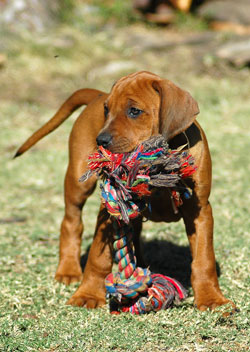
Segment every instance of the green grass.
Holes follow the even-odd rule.
[[[90,38],[81,28],[64,26],[51,33],[33,38],[28,35],[10,39],[7,66],[0,70],[1,87],[0,126],[0,184],[1,188],[0,197],[1,210],[0,221],[0,351],[144,351],[219,351],[248,351],[250,343],[250,296],[249,292],[250,280],[250,238],[249,193],[250,155],[249,121],[250,109],[249,93],[250,85],[249,70],[236,72],[228,68],[230,75],[226,77],[215,68],[211,73],[197,73],[189,60],[189,51],[181,48],[170,53],[147,51],[142,54],[123,44],[124,30],[117,29],[115,43],[113,34],[107,30]],[[135,69],[147,69],[173,80],[192,93],[199,102],[201,113],[198,118],[207,133],[213,159],[213,188],[211,196],[215,220],[215,246],[217,262],[220,269],[220,284],[225,295],[234,301],[242,311],[225,319],[220,312],[199,312],[193,306],[192,289],[188,299],[179,307],[146,316],[110,315],[107,307],[94,311],[66,306],[65,302],[76,291],[77,285],[66,287],[53,280],[58,260],[58,234],[63,212],[63,180],[67,162],[67,139],[76,114],[50,136],[42,141],[25,155],[12,161],[16,149],[31,133],[48,119],[67,96],[80,87],[94,87],[108,91],[117,78],[132,70],[124,68],[112,72],[105,71],[106,65],[118,61],[131,62]],[[168,262],[176,255],[181,261],[179,269],[186,271],[187,241],[182,223],[172,224],[154,224],[147,222],[144,229],[145,256],[155,258],[154,265],[169,268],[173,271],[176,263]],[[98,209],[99,195],[98,189],[85,208],[83,217],[86,226],[82,246],[83,255],[91,243]],[[54,59],[56,48],[60,48],[60,58]],[[150,32],[155,31],[159,36],[162,30],[150,28]],[[149,29],[139,27],[146,34]],[[187,60],[180,60],[183,54]],[[18,42],[22,50],[17,50]]]
[[[114,21],[119,25],[124,25],[135,22],[139,17],[133,10],[131,2],[120,0],[109,1],[109,0],[102,1],[98,0],[94,0],[93,3],[96,7],[98,15],[103,18],[104,22]]]
[[[174,27],[181,31],[203,31],[208,29],[208,23],[203,19],[198,17],[191,13],[189,13],[177,12],[173,24]]]

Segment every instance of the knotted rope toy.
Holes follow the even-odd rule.
[[[178,208],[182,203],[182,197],[189,199],[192,195],[192,191],[185,183],[183,179],[192,175],[196,169],[193,157],[185,151],[179,150],[171,150],[163,136],[155,136],[139,145],[133,152],[121,153],[112,153],[101,146],[98,151],[88,157],[88,164],[89,170],[79,179],[82,183],[95,174],[102,180],[101,187],[102,198],[107,210],[112,217],[115,231],[113,248],[115,252],[115,259],[118,264],[118,273],[111,273],[104,279],[110,303],[111,313],[128,312],[140,314],[167,308],[173,305],[174,301],[181,301],[187,297],[187,293],[183,286],[176,280],[160,274],[152,274],[150,270],[137,267],[133,239],[133,230],[130,220],[139,216],[149,205],[148,200],[154,187],[164,187],[169,189],[173,203],[174,211],[178,213]]]

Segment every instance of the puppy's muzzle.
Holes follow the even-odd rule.
[[[96,141],[98,146],[104,146],[102,147],[106,148],[111,144],[112,140],[112,136],[107,132],[103,132],[97,136]]]

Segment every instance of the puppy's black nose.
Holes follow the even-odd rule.
[[[112,140],[112,136],[108,133],[107,132],[103,132],[97,136],[96,141],[98,146],[103,146],[105,149],[110,144]]]

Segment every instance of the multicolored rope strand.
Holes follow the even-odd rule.
[[[83,182],[95,173],[104,182],[100,185],[102,193],[102,198],[107,210],[114,219],[113,223],[115,231],[114,242],[115,260],[118,264],[118,272],[114,274],[110,273],[106,278],[105,283],[110,302],[111,313],[128,312],[135,314],[144,314],[148,312],[167,308],[173,305],[174,301],[181,301],[187,297],[187,293],[183,286],[176,280],[160,274],[152,274],[150,270],[137,267],[135,252],[133,242],[133,230],[130,220],[140,215],[147,206],[148,197],[154,187],[168,187],[171,192],[175,210],[182,204],[182,197],[189,199],[192,195],[192,190],[188,188],[183,179],[192,175],[196,169],[192,156],[184,151],[169,149],[167,142],[162,136],[156,136],[142,143],[132,153],[112,153],[102,147],[95,153],[89,156],[89,170],[79,180]]]

